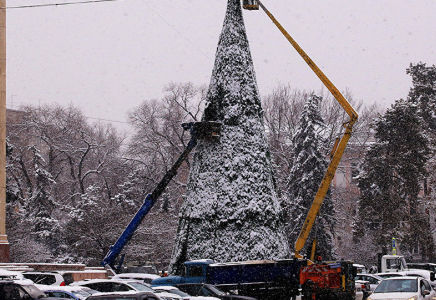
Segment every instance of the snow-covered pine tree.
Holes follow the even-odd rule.
[[[374,244],[386,254],[390,247],[392,237],[396,237],[400,243],[400,249],[403,255],[408,255],[414,252],[418,246],[424,261],[434,259],[434,241],[431,233],[429,216],[423,212],[423,200],[420,194],[422,181],[429,176],[425,167],[430,153],[428,136],[423,129],[423,119],[419,113],[419,104],[400,99],[395,102],[374,124],[376,140],[366,154],[358,180],[358,185],[361,193],[358,210],[359,212],[356,224],[355,236],[361,238],[367,235],[374,237]]]
[[[325,145],[322,135],[325,125],[320,113],[319,104],[322,98],[312,94],[308,99],[303,109],[298,128],[293,138],[293,151],[294,163],[289,175],[288,192],[289,197],[288,210],[288,236],[290,244],[290,248],[293,249],[308,212],[310,208],[326,170],[328,164],[326,160]],[[319,215],[309,236],[307,246],[308,250],[312,249],[308,244],[316,237],[317,241],[316,256],[320,255],[325,259],[333,259],[334,255],[332,243],[332,237],[335,225],[333,200],[329,189],[324,199]]]
[[[430,135],[434,135],[436,127],[436,65],[428,66],[424,63],[421,62],[416,64],[411,64],[407,70],[407,74],[411,75],[413,85],[409,92],[408,101],[418,104],[418,114],[423,118],[423,127],[427,130]]]
[[[224,23],[217,50],[215,63],[207,96],[207,102],[202,121],[217,121],[222,123],[220,142],[208,141],[200,141],[195,153],[192,164],[183,206],[181,210],[178,229],[171,263],[173,270],[177,271],[178,267],[186,260],[193,259],[209,258],[219,262],[259,259],[277,259],[289,257],[289,250],[284,225],[282,211],[274,189],[269,149],[265,137],[262,108],[244,24],[240,0],[229,0]]]

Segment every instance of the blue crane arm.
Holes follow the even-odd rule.
[[[147,195],[141,207],[134,216],[129,224],[113,246],[111,246],[109,251],[101,263],[104,266],[108,265],[112,267],[116,259],[119,255],[124,247],[131,239],[134,233],[139,226],[142,222],[142,221],[149,212],[157,200],[173,177],[177,174],[177,170],[183,162],[188,156],[192,149],[196,146],[197,142],[196,138],[194,135],[189,142],[187,147],[174,164],[171,169],[167,171],[163,178],[159,183],[152,193]]]
[[[186,148],[173,165],[170,170],[169,169],[152,193],[147,195],[141,207],[137,212],[129,224],[113,246],[111,246],[109,251],[101,263],[102,266],[108,266],[113,267],[115,261],[124,247],[131,239],[134,233],[162,193],[168,184],[177,173],[178,169],[181,165],[188,157],[189,153],[194,149],[197,144],[197,139],[206,139],[213,140],[219,138],[220,130],[220,123],[212,122],[193,122],[181,124],[184,130],[190,130],[191,138]]]
[[[113,246],[111,246],[109,251],[101,263],[104,266],[108,265],[112,267],[114,262],[121,252],[124,246],[129,242],[133,235],[136,230],[141,223],[144,217],[146,216],[153,206],[155,202],[152,198],[151,194],[148,194],[146,197],[144,202],[131,221],[124,231]]]

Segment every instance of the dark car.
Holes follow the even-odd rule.
[[[150,292],[136,292],[130,291],[132,292],[103,294],[99,295],[98,294],[88,297],[87,300],[160,300],[157,296]]]
[[[63,298],[49,297],[35,286],[30,284],[20,284],[16,282],[12,281],[0,281],[0,299],[5,300],[32,300],[36,299],[53,300],[57,299],[58,300]]]
[[[255,298],[244,296],[227,294],[217,288],[213,285],[209,284],[197,283],[199,284],[180,284],[175,286],[180,289],[180,290],[192,296],[216,297],[225,300],[238,300],[236,299],[243,300],[257,300]]]

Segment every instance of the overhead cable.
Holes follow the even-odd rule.
[[[64,5],[83,4],[96,3],[100,2],[119,1],[117,0],[93,0],[91,1],[86,1],[70,2],[60,3],[40,4],[32,5],[18,6],[0,7],[0,9],[10,9],[29,8],[39,7],[58,6]]]
[[[151,10],[161,19],[182,38],[206,57],[211,60],[211,58],[206,54],[198,47],[194,44],[188,39],[179,31],[172,25],[162,16],[148,4],[145,0],[140,0]]]

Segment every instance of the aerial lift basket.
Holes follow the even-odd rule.
[[[182,126],[184,130],[190,130],[192,138],[193,137],[199,140],[219,140],[221,128],[221,123],[217,122],[192,122],[188,123],[183,123]]]
[[[259,10],[259,5],[258,0],[243,0],[243,8],[247,10]]]

